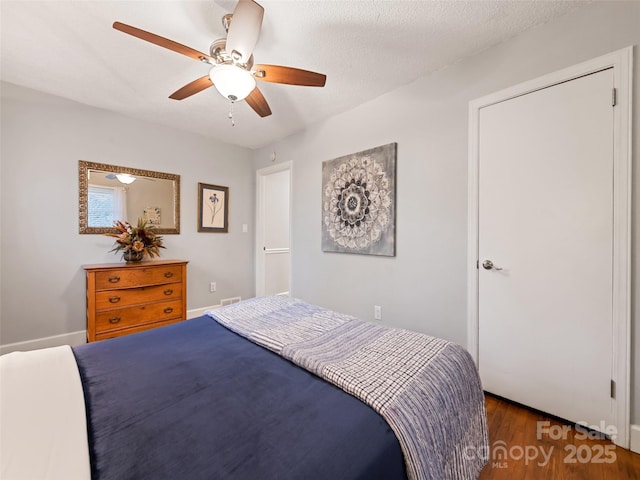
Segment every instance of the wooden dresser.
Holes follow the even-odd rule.
[[[158,260],[127,264],[123,263],[88,265],[82,266],[86,270],[87,294],[87,341],[92,342],[143,331],[184,320],[186,316],[187,275],[186,270],[187,261],[179,260]]]

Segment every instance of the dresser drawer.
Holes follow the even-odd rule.
[[[142,325],[125,329],[111,331],[97,334],[95,339],[96,341],[109,339],[140,332],[172,324],[181,321],[181,319],[173,319]]]
[[[166,266],[157,266],[137,268],[130,268],[116,269],[105,271],[99,271],[95,273],[95,287],[97,291],[106,290],[164,284],[167,283],[177,283],[182,282],[182,267],[179,265],[168,265]]]
[[[183,319],[183,304],[182,300],[171,301],[140,305],[97,312],[95,319],[95,329],[96,333],[101,333],[111,331],[172,319]]]
[[[152,303],[173,300],[177,300],[182,298],[182,283],[169,284],[135,288],[115,290],[105,290],[96,292],[96,311],[147,303]]]

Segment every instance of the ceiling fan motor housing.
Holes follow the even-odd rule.
[[[246,63],[242,63],[236,62],[231,54],[226,51],[226,38],[220,38],[211,43],[210,48],[210,56],[215,60],[216,64],[233,64],[246,70],[250,71],[253,66],[254,60],[253,53]]]

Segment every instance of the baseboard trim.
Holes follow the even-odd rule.
[[[0,355],[2,355],[16,351],[27,351],[64,345],[80,345],[86,343],[86,331],[83,330],[59,335],[8,344],[0,345]]]
[[[198,317],[204,315],[206,311],[218,308],[222,307],[221,306],[221,304],[217,304],[219,305],[215,305],[193,309],[187,311],[187,319],[197,318]]]
[[[195,318],[203,315],[209,310],[220,308],[220,307],[240,302],[243,299],[239,296],[233,297],[222,299],[220,304],[189,310],[187,312],[187,319]]]
[[[640,425],[636,425],[632,424],[630,430],[630,450],[636,453],[640,454]]]
[[[86,343],[86,330],[75,332],[25,341],[2,345],[0,345],[0,355],[17,351],[27,351],[64,345],[69,345],[73,346]],[[187,311],[187,319],[195,318],[203,315],[208,310],[219,308],[221,304],[209,306],[190,310]]]

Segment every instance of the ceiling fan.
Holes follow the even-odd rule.
[[[216,40],[210,45],[210,53],[206,54],[171,40],[120,22],[114,22],[113,28],[141,39],[192,58],[212,66],[209,74],[190,82],[170,95],[170,99],[181,100],[213,86],[226,98],[233,102],[245,100],[260,117],[266,117],[272,113],[266,100],[256,84],[256,80],[267,82],[293,85],[323,87],[326,81],[326,75],[314,72],[286,66],[262,64],[254,65],[253,52],[260,33],[264,12],[264,8],[253,0],[239,0],[233,13],[224,15],[222,21],[228,37]]]

